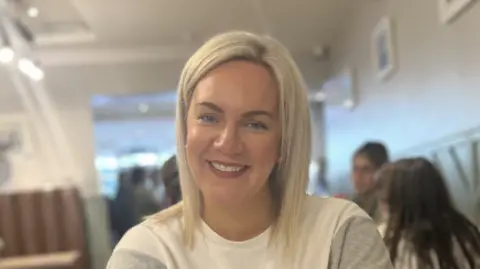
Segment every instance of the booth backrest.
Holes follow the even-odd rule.
[[[2,238],[5,244],[1,254],[2,257],[14,257],[43,254],[76,250],[81,253],[81,262],[84,268],[88,268],[86,237],[83,203],[78,190],[71,188],[69,189],[59,189],[48,191],[40,191],[5,194],[0,194],[0,238]]]

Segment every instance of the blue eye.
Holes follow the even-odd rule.
[[[267,126],[264,124],[260,122],[251,122],[247,124],[248,127],[255,130],[267,130]]]
[[[217,120],[214,116],[210,115],[203,115],[198,117],[198,120],[203,123],[213,123],[217,122]]]

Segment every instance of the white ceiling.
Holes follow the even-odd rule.
[[[34,53],[46,72],[46,85],[49,92],[58,103],[72,104],[88,95],[97,93],[120,94],[132,94],[174,90],[183,64],[200,44],[215,34],[230,30],[245,30],[273,35],[287,46],[295,57],[309,84],[312,88],[318,87],[325,74],[326,64],[313,58],[313,46],[329,44],[340,24],[347,0],[154,0],[13,0],[21,3],[17,8],[17,12],[30,29],[37,35],[38,44],[34,48]],[[1,86],[0,93],[0,100],[11,100],[16,93]],[[29,19],[25,11],[32,6],[39,8],[39,17]],[[0,69],[0,84],[11,86],[7,75]]]

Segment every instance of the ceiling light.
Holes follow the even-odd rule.
[[[146,104],[140,104],[138,105],[138,109],[141,113],[145,113],[148,112],[149,108],[150,107]]]
[[[44,77],[44,72],[38,67],[31,61],[31,60],[23,58],[18,61],[18,67],[20,71],[35,81],[39,81],[43,79]]]
[[[38,9],[34,7],[30,7],[27,11],[28,16],[32,18],[34,18],[38,17],[39,13],[39,10]]]
[[[15,54],[14,50],[12,48],[8,47],[3,47],[1,48],[0,49],[0,63],[7,64],[13,61]]]

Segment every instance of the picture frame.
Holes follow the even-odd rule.
[[[393,39],[393,33],[392,20],[388,17],[383,17],[378,23],[374,29],[372,33],[371,40],[371,48],[372,60],[375,74],[378,80],[382,81],[387,79],[395,71],[396,67],[395,49]]]
[[[468,6],[474,2],[474,0],[438,0],[439,12],[440,22],[444,24],[447,24],[451,22],[460,15],[461,12],[465,10]]]

